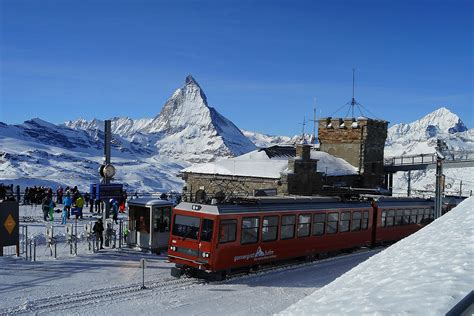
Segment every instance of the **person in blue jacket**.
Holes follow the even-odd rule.
[[[67,215],[67,219],[70,219],[70,214],[72,202],[72,199],[70,193],[68,192],[64,198],[63,201],[64,205],[64,209],[66,209]]]
[[[117,224],[118,212],[119,207],[118,202],[114,199],[110,199],[111,208],[114,222]]]

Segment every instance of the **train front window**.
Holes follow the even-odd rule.
[[[200,226],[200,218],[196,217],[180,215],[175,215],[172,233],[176,236],[193,239],[197,240]]]
[[[202,225],[201,236],[201,241],[211,241],[212,238],[214,221],[209,219],[203,219]]]

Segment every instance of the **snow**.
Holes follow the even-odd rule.
[[[261,150],[256,150],[249,153],[233,158],[225,159],[214,162],[192,166],[180,171],[182,172],[227,175],[256,177],[277,179],[281,177],[281,173],[287,169],[288,165],[288,157],[277,157],[269,158],[265,151]],[[341,158],[337,158],[327,153],[313,150],[311,150],[311,159],[318,159],[317,170],[320,172],[327,172],[328,175],[346,175],[357,174],[357,169]]]
[[[44,224],[36,219],[41,218],[40,207],[20,206],[20,216],[35,220],[29,223],[29,232],[43,237],[37,250],[38,261],[32,262],[10,256],[0,257],[1,272],[0,277],[0,314],[55,314],[108,315],[113,314],[180,315],[269,315],[280,313],[284,315],[367,314],[383,315],[387,314],[444,315],[472,289],[473,279],[473,244],[474,198],[470,198],[448,213],[413,235],[383,250],[368,250],[347,255],[303,264],[297,267],[281,268],[259,274],[253,274],[221,282],[204,283],[198,280],[186,278],[176,280],[169,277],[172,264],[168,262],[165,254],[155,255],[128,248],[116,249],[107,248],[97,253],[88,252],[84,241],[80,239],[78,256],[69,255],[68,249],[62,241],[58,245],[58,259],[51,259],[44,243]],[[146,289],[140,291],[142,270],[138,267],[141,258],[146,258],[145,283]],[[63,240],[64,232],[56,220],[55,225],[59,239]],[[78,228],[82,233],[82,225],[85,219]]]
[[[449,212],[426,227],[367,260],[326,286],[285,310],[281,315],[306,315],[339,313],[344,314],[372,314],[379,315],[388,314],[441,315],[447,312],[472,290],[474,282],[474,235],[472,229],[474,225],[474,197],[471,197]]]

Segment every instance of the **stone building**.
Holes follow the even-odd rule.
[[[387,135],[388,122],[383,120],[377,120],[361,117],[356,119],[326,118],[320,119],[318,123],[318,137],[320,145],[320,150],[345,160],[358,169],[358,172],[361,177],[361,183],[363,187],[368,188],[382,186],[384,181],[384,172],[383,163],[384,147]]]

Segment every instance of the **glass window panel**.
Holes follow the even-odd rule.
[[[326,214],[322,213],[324,214],[315,214],[313,218],[313,221],[316,222],[325,222],[325,220]]]
[[[327,226],[326,234],[332,234],[337,233],[338,221],[328,221]]]
[[[250,217],[248,218],[243,218],[242,221],[242,228],[241,243],[243,244],[256,243],[258,240],[258,232],[259,218],[257,217]]]
[[[324,230],[325,224],[324,222],[316,222],[318,223],[314,223],[313,228],[313,235],[322,235],[324,234]]]
[[[342,212],[341,216],[341,220],[350,220],[350,212]]]
[[[236,240],[236,234],[237,220],[222,220],[220,224],[220,243],[222,243],[231,242]]]
[[[328,222],[331,221],[338,221],[339,215],[339,213],[329,213],[328,216]]]
[[[303,215],[299,215],[299,217],[298,222],[299,220],[298,229],[298,237],[305,237],[310,235],[310,229],[311,215],[309,214],[305,214]]]
[[[267,217],[263,217],[262,233],[262,240],[265,241],[272,241],[277,239],[278,223],[278,216],[271,216]]]
[[[359,219],[363,218],[361,216],[361,212],[357,211],[355,211],[354,213],[353,211],[352,218],[355,219]]]
[[[296,216],[294,215],[286,215],[282,216],[282,225],[293,224],[295,224],[295,220]]]

